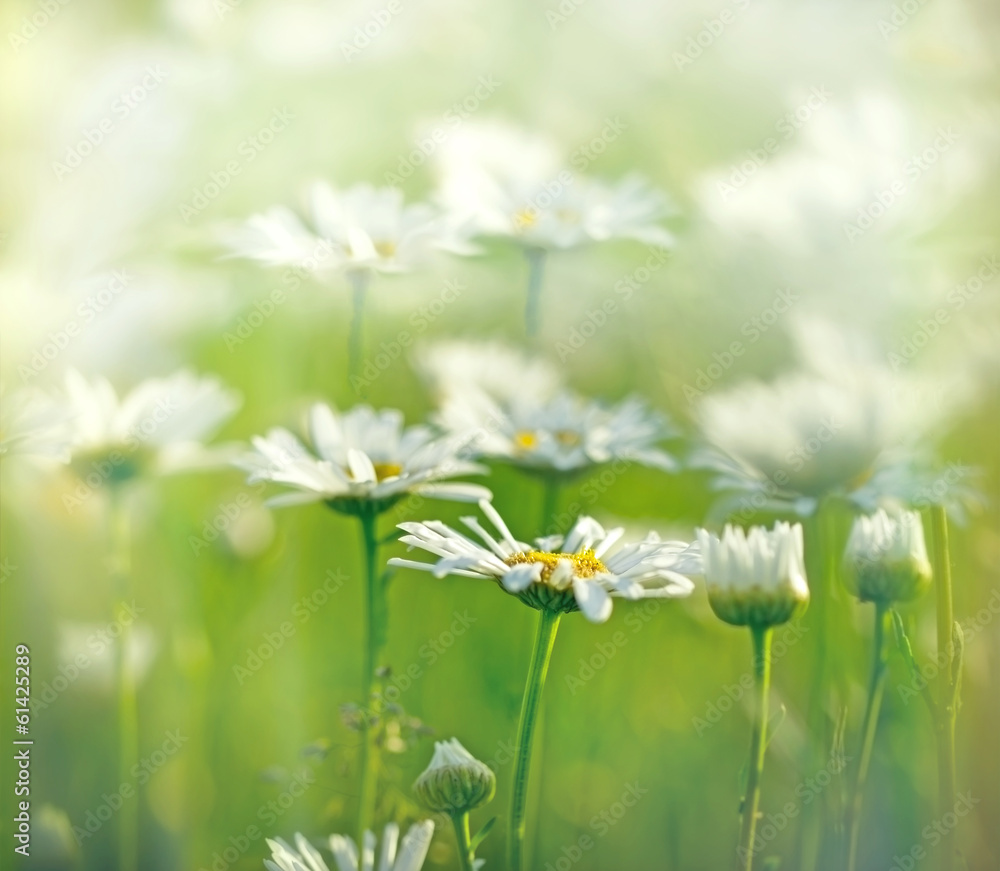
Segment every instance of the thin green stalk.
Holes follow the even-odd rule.
[[[957,787],[955,745],[955,728],[957,712],[956,671],[955,667],[956,649],[954,626],[951,567],[947,515],[943,506],[936,505],[931,508],[931,522],[932,526],[938,657],[941,663],[935,728],[937,741],[939,790],[939,819],[952,812],[955,806]],[[953,828],[944,836],[940,850],[942,871],[953,871],[955,864],[955,841]]]
[[[471,845],[468,811],[451,816],[457,840],[461,871],[473,871],[475,857]]]
[[[529,337],[535,336],[538,332],[540,317],[540,305],[546,256],[546,252],[542,249],[529,248],[525,252],[529,272],[525,312],[525,322],[526,332]]]
[[[847,865],[848,871],[856,871],[864,788],[870,766],[887,672],[886,639],[889,615],[888,603],[876,602],[875,607],[872,669],[862,727],[862,740],[859,760],[845,827],[848,834],[848,846]]]
[[[118,735],[118,769],[119,783],[127,783],[132,779],[131,771],[138,758],[138,723],[136,679],[130,654],[132,643],[131,580],[131,540],[128,514],[121,485],[112,484],[110,488],[111,557],[116,599],[114,619],[120,630],[116,651],[117,703]],[[138,867],[138,796],[133,800],[123,801],[118,820],[118,871],[135,871]]]
[[[747,786],[743,804],[740,838],[737,853],[737,871],[752,871],[754,852],[755,833],[759,804],[761,783],[767,743],[768,698],[769,694],[771,665],[771,628],[752,626],[753,661],[756,695],[756,701],[751,739]]]
[[[379,750],[377,740],[378,726],[376,719],[382,712],[375,710],[374,699],[376,665],[382,629],[379,623],[384,613],[382,584],[378,569],[377,513],[370,509],[360,515],[361,535],[366,567],[365,590],[363,683],[362,700],[363,739],[361,765],[361,777],[357,831],[359,845],[364,844],[364,832],[371,828],[376,806],[379,759]]]
[[[360,376],[364,345],[364,314],[367,292],[370,281],[370,275],[367,269],[349,271],[348,277],[352,287],[353,295],[353,310],[348,345],[348,372],[353,384],[353,379]]]
[[[515,769],[508,823],[507,852],[507,871],[525,871],[524,844],[526,828],[525,811],[530,771],[531,754],[536,720],[539,712],[546,677],[561,615],[547,610],[540,610],[538,620],[537,631],[531,658],[520,715],[515,756]]]

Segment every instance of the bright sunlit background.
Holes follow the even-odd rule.
[[[958,837],[970,869],[995,868],[1000,849],[1000,535],[997,524],[1000,328],[1000,11],[986,0],[929,0],[925,3],[596,0],[464,4],[447,0],[7,0],[0,11],[0,186],[0,360],[4,393],[29,385],[58,389],[69,366],[124,388],[184,366],[217,376],[244,396],[222,439],[242,441],[277,424],[297,428],[308,401],[321,398],[344,409],[361,400],[345,374],[350,292],[342,278],[308,281],[271,303],[282,272],[222,256],[224,229],[275,204],[295,205],[308,182],[398,184],[412,201],[431,197],[447,141],[471,125],[501,120],[554,140],[572,171],[613,180],[636,171],[674,199],[676,245],[664,266],[649,273],[645,245],[621,240],[549,257],[539,336],[524,339],[525,259],[500,243],[471,258],[443,254],[422,270],[373,282],[368,313],[368,360],[384,352],[364,399],[424,420],[435,404],[398,339],[499,338],[552,359],[583,394],[614,399],[637,393],[693,433],[693,400],[757,376],[768,380],[794,366],[793,323],[822,317],[865,339],[894,371],[936,375],[927,414],[961,396],[937,443],[944,462],[983,469],[976,485],[993,501],[953,530],[955,609],[968,637],[958,736],[959,791],[975,799]],[[266,837],[353,831],[358,735],[345,727],[339,708],[360,693],[361,566],[355,522],[316,506],[269,511],[262,504],[271,491],[227,470],[144,481],[132,501],[141,759],[153,760],[139,800],[142,871],[262,869]],[[565,619],[550,676],[530,807],[535,869],[716,869],[731,865],[749,726],[745,699],[731,699],[750,662],[748,635],[719,623],[700,588],[690,600],[618,607],[607,625]],[[116,867],[113,820],[79,843],[74,837],[117,791],[112,655],[92,643],[111,619],[106,497],[100,492],[66,503],[77,486],[69,470],[41,471],[15,460],[4,465],[2,496],[2,656],[20,642],[32,647],[34,768],[35,859],[24,867],[100,871]],[[402,572],[393,580],[387,659],[401,676],[399,704],[441,738],[455,736],[498,771],[498,796],[473,822],[506,812],[512,747],[535,615],[488,583]],[[933,731],[921,701],[897,692],[906,670],[895,651],[866,800],[863,871],[880,871],[928,840],[936,789]],[[598,472],[564,491],[562,507],[688,539],[712,507],[705,474],[630,468]],[[787,710],[770,748],[762,811],[836,799],[825,773],[802,767],[810,663],[792,646],[775,665],[775,702]],[[432,735],[402,735],[387,765],[391,789],[379,818],[419,819],[409,786],[430,759]],[[539,486],[499,467],[487,482],[520,537],[533,535],[542,506]],[[864,701],[871,617],[852,602],[854,631],[842,638],[851,736]],[[934,656],[933,596],[907,608],[919,656]],[[452,833],[442,825],[425,868],[457,868]],[[12,766],[3,752],[3,854],[10,856]],[[766,847],[794,871],[795,827],[787,826]],[[465,508],[426,502],[418,516],[455,522]],[[501,834],[480,849],[488,870],[503,868]],[[252,653],[278,634],[281,644],[255,668]],[[619,820],[619,801],[633,789],[641,796]],[[2,697],[13,698],[12,671],[3,663]],[[59,684],[80,652],[88,665]]]

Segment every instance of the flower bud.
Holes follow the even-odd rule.
[[[432,811],[450,814],[465,813],[488,802],[494,797],[496,781],[494,772],[485,764],[475,759],[461,744],[458,740],[453,738],[449,741],[436,742],[434,755],[428,767],[413,784],[414,792],[424,805]]]
[[[891,515],[880,509],[874,515],[858,517],[855,521],[846,547],[844,579],[846,587],[863,602],[869,601],[882,603],[905,602],[915,599],[925,590],[931,581],[932,571],[927,555],[921,520],[918,512],[901,512]]]
[[[785,623],[807,604],[809,595],[804,566],[802,527],[778,522],[770,532],[765,527],[753,527],[747,534],[740,528],[726,525],[721,538],[703,529],[697,531],[703,561],[710,606],[720,619],[732,625],[765,628]]]

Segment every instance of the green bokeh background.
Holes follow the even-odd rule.
[[[895,351],[999,245],[997,9],[987,3],[932,0],[886,38],[878,26],[893,10],[886,3],[621,4],[587,0],[554,22],[555,4],[408,2],[372,46],[348,63],[339,47],[380,5],[241,2],[223,14],[213,2],[127,3],[72,0],[22,46],[3,46],[2,204],[3,385],[20,385],[19,367],[71,311],[75,283],[102,269],[130,268],[137,278],[113,312],[32,381],[53,386],[65,364],[107,374],[120,388],[183,364],[219,375],[245,398],[221,438],[243,440],[276,424],[296,426],[310,398],[347,407],[359,400],[345,377],[348,292],[340,282],[304,284],[242,343],[225,339],[280,280],[280,274],[217,258],[216,226],[294,197],[309,178],[380,183],[431,123],[490,74],[502,83],[473,115],[505,118],[554,137],[569,155],[618,117],[626,129],[586,170],[610,179],[636,169],[676,198],[678,245],[671,258],[576,352],[559,347],[648,257],[641,245],[621,242],[552,257],[547,276],[541,336],[529,347],[563,364],[574,387],[597,397],[641,394],[691,432],[687,390],[785,287],[798,295],[793,311],[823,314]],[[265,836],[352,830],[356,735],[343,727],[338,708],[360,692],[360,550],[353,521],[317,507],[240,514],[255,553],[242,552],[224,535],[200,549],[191,540],[243,492],[262,499],[234,470],[145,482],[131,495],[135,596],[156,651],[140,690],[140,756],[149,757],[175,729],[188,739],[144,787],[140,800],[142,870],[206,869],[253,825]],[[731,865],[749,724],[743,700],[705,730],[697,723],[749,669],[749,637],[714,620],[703,593],[655,607],[619,602],[608,625],[592,626],[576,614],[564,620],[553,659],[530,808],[535,869],[553,867],[586,834],[593,840],[572,868],[715,869]],[[400,698],[408,713],[497,766],[498,798],[473,823],[504,812],[512,773],[504,749],[513,740],[535,614],[488,583],[400,572],[393,582],[387,659],[399,675],[415,663],[420,673]],[[760,231],[720,229],[706,211],[705,174],[725,172],[774,133],[776,122],[821,85],[833,95],[809,124],[843,111],[847,146],[882,125],[898,131],[861,156],[827,143],[849,178],[890,178],[945,125],[961,131],[960,150],[913,182],[910,195],[856,244],[845,238],[840,217],[818,194],[775,236],[765,208]],[[106,500],[99,492],[68,513],[69,472],[40,476],[4,463],[1,555],[13,567],[1,586],[3,655],[28,643],[36,691],[58,674],[60,634],[68,622],[102,625],[111,619]],[[988,604],[1000,609],[1000,542],[995,501],[953,533],[956,618],[971,627],[958,732],[959,786],[978,801],[958,833],[970,869],[995,869],[1000,850],[1000,631]],[[117,788],[112,689],[87,674],[32,718],[33,786],[36,868],[113,869],[113,823],[76,848],[68,831]],[[521,319],[524,262],[500,245],[475,259],[442,259],[423,272],[375,281],[369,321],[370,349],[400,338],[501,338],[526,347]],[[920,833],[935,817],[936,768],[928,712],[895,689],[906,677],[895,653],[866,802],[862,868],[876,871],[927,840]],[[995,279],[905,366],[954,375],[976,397],[951,421],[939,447],[944,460],[981,466],[986,495],[998,494],[996,325],[999,312]],[[563,508],[689,538],[712,504],[704,476],[633,469],[597,472],[563,493]],[[770,748],[762,801],[765,816],[800,798],[819,772],[803,769],[804,713],[811,681],[805,640],[774,665],[775,698],[788,712]],[[170,76],[78,171],[60,181],[51,166],[148,63],[163,63]],[[296,118],[204,211],[186,222],[177,207],[238,153],[238,145],[283,106]],[[783,372],[795,359],[783,315],[710,388]],[[852,740],[863,706],[870,614],[851,603],[841,644]],[[424,419],[434,402],[402,354],[371,384],[367,400]],[[488,482],[517,536],[534,535],[542,502],[536,484],[497,468]],[[431,755],[431,737],[390,761],[400,799],[383,810],[413,819],[402,797]],[[273,657],[240,684],[233,670],[287,620],[296,628]],[[727,7],[736,17],[693,63],[679,68],[674,55]],[[919,656],[933,655],[933,602],[929,595],[906,611]],[[336,571],[348,579],[305,623],[292,610]],[[316,782],[273,821],[260,814],[306,769]],[[464,288],[423,330],[417,319],[450,279]],[[451,835],[442,824],[426,868],[456,867]],[[38,3],[4,3],[0,31],[17,33]],[[767,163],[769,170],[818,145],[804,129]],[[646,792],[613,827],[599,821],[634,783]],[[11,759],[3,754],[3,855],[9,855]],[[853,108],[875,93],[900,109],[905,124],[877,104],[866,128]],[[265,844],[255,839],[227,869],[262,868]],[[409,198],[427,196],[434,183],[425,165],[403,183]],[[489,868],[502,868],[503,821],[481,850]],[[793,869],[794,825],[767,845]],[[461,508],[426,502],[413,516],[457,521]],[[611,644],[617,652],[580,685],[581,664]],[[475,621],[438,656],[427,646],[448,645],[455,612]],[[58,858],[60,837],[69,837],[69,858],[44,861],[45,843]],[[0,692],[12,699],[12,666],[3,665]],[[3,717],[0,740],[10,741],[13,717]]]

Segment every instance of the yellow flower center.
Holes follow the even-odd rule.
[[[514,441],[517,447],[523,450],[532,450],[537,447],[538,441],[537,435],[533,431],[525,430],[515,434]]]
[[[532,207],[528,207],[517,212],[513,217],[513,221],[516,229],[521,230],[534,226],[537,222],[537,211]]]
[[[377,481],[381,482],[387,478],[396,477],[402,472],[402,465],[395,463],[372,463],[376,474]]]
[[[387,240],[380,240],[373,243],[375,249],[379,256],[386,259],[392,258],[395,254],[397,249],[395,241]]]
[[[557,565],[562,559],[571,563],[574,575],[583,578],[589,578],[601,573],[608,573],[607,567],[595,556],[593,549],[588,549],[580,553],[552,553],[536,551],[518,552],[506,558],[505,563],[509,566],[537,563],[543,565],[541,580],[545,582],[550,579]]]
[[[580,433],[569,430],[560,430],[555,432],[555,436],[558,442],[565,447],[572,447],[578,445],[581,441]]]

